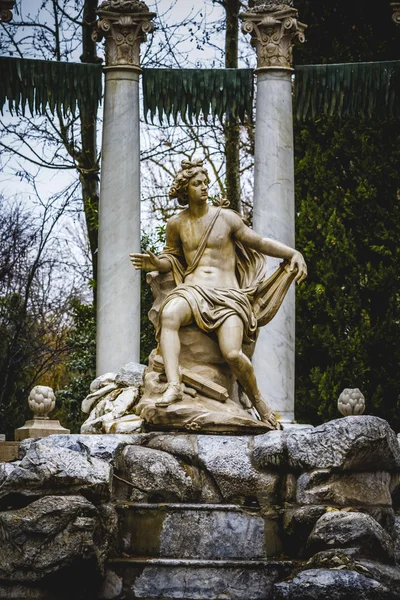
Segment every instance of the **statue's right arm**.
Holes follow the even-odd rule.
[[[165,273],[171,270],[171,262],[166,258],[160,258],[149,250],[146,250],[146,254],[134,253],[130,254],[130,259],[135,269],[138,269],[150,271],[156,270],[162,273]],[[180,236],[175,224],[171,218],[167,223],[166,232],[166,247],[173,247],[176,242],[176,238]]]

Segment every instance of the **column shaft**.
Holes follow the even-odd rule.
[[[294,173],[291,75],[291,70],[269,69],[257,75],[254,190],[253,227],[261,236],[278,240],[294,248]],[[294,286],[292,286],[276,316],[267,326],[261,329],[253,359],[254,366],[260,389],[273,410],[277,413],[281,421],[288,422],[294,419],[294,349],[295,330],[294,313],[295,309]],[[281,262],[277,259],[268,258],[268,270],[271,274]]]
[[[123,364],[132,361],[139,362],[140,352],[140,273],[134,270],[129,259],[130,252],[140,252],[140,192],[139,75],[134,69],[113,68],[106,71],[101,173],[101,187],[99,213],[98,307],[97,312],[97,374],[118,371]]]

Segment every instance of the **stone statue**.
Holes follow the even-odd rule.
[[[278,427],[276,418],[260,392],[251,362],[248,355],[254,347],[258,327],[269,321],[276,312],[291,282],[295,280],[299,283],[307,276],[306,265],[302,255],[294,249],[272,239],[262,238],[248,227],[239,214],[224,207],[223,200],[218,207],[208,202],[209,177],[202,160],[189,161],[184,160],[168,195],[178,199],[179,204],[186,208],[168,220],[166,230],[166,247],[158,257],[148,250],[146,254],[130,254],[134,268],[157,272],[161,277],[169,275],[169,290],[158,308],[158,314],[153,322],[156,326],[156,337],[159,345],[150,370],[165,376],[164,392],[152,405],[152,421],[156,411],[165,416],[165,424],[170,423],[165,410],[186,399],[189,403],[185,415],[190,411],[189,407],[196,404],[196,391],[210,400],[224,402],[233,396],[231,384],[221,387],[215,377],[208,376],[204,382],[201,375],[196,376],[196,365],[191,360],[190,370],[182,368],[181,343],[183,330],[194,324],[203,333],[196,345],[207,344],[204,333],[217,342],[224,361],[244,392],[251,421],[256,421],[250,407],[256,408],[260,422],[270,430]],[[285,261],[276,274],[266,280],[266,263],[263,255],[281,258]],[[190,428],[202,428],[203,421],[198,419]],[[146,393],[146,377],[144,398],[155,398],[154,393]],[[153,386],[153,391],[159,394],[161,388]],[[244,352],[245,344],[250,351]]]

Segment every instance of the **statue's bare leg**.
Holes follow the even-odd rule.
[[[162,312],[161,317],[160,349],[163,359],[168,385],[167,389],[163,395],[161,401],[156,403],[156,406],[165,407],[182,399],[183,395],[180,379],[179,366],[180,346],[179,331],[180,327],[190,324],[192,320],[192,314],[190,306],[184,298],[172,298],[165,306]]]
[[[254,406],[260,415],[262,421],[269,424],[274,427],[277,427],[276,417],[263,398],[258,387],[253,367],[247,356],[242,352],[243,332],[243,322],[239,317],[234,315],[228,318],[219,328],[217,332],[220,349],[225,359],[230,366],[234,374],[240,383]]]

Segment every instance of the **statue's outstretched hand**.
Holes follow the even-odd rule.
[[[296,283],[301,283],[307,276],[307,267],[304,259],[301,253],[297,251],[295,251],[291,259],[290,264],[290,268],[289,266],[290,271],[297,270],[297,273],[295,279]]]
[[[146,250],[147,254],[134,253],[130,254],[130,259],[135,269],[138,269],[150,271],[160,270],[161,263],[159,258],[153,253],[149,250]]]

